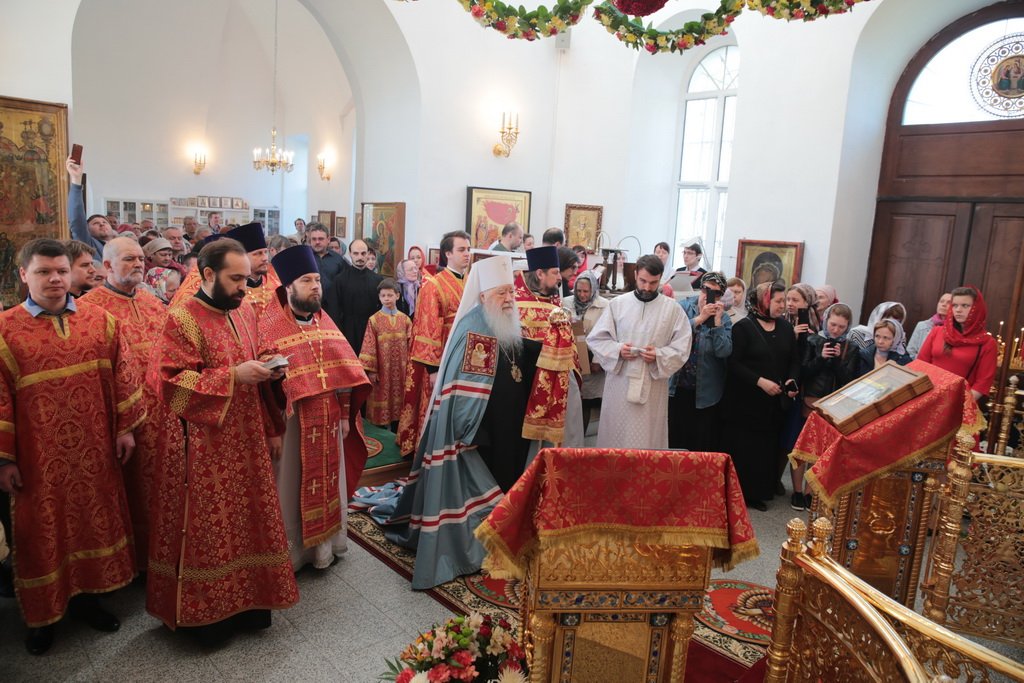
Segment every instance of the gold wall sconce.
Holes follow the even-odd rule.
[[[193,156],[193,173],[196,175],[200,175],[205,168],[207,163],[206,155],[204,152],[196,151]]]
[[[500,142],[494,145],[492,151],[495,157],[508,157],[517,142],[519,131],[519,115],[517,114],[503,112],[502,124],[499,132],[500,138]]]
[[[331,176],[329,169],[327,167],[327,157],[323,154],[319,154],[317,157],[317,167],[320,178],[325,181],[330,182]]]

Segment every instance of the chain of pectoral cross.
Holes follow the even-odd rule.
[[[310,350],[319,369],[316,375],[321,381],[322,388],[326,389],[327,385],[326,380],[328,376],[324,364],[323,338],[316,315],[313,315],[313,322],[316,328],[316,333],[318,344],[319,353],[317,354],[314,350],[312,342],[305,328],[302,328],[302,333],[304,338],[309,346]]]

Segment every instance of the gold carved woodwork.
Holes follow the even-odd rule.
[[[557,683],[600,680],[642,681],[646,683],[683,682],[688,644],[694,629],[693,617],[700,610],[709,581],[712,562],[711,549],[698,546],[651,544],[639,537],[629,538],[613,534],[603,537],[597,534],[587,540],[543,547],[535,554],[524,581],[525,597],[522,610],[525,642],[532,682]]]
[[[922,586],[925,616],[952,629],[1020,646],[1024,639],[1024,476],[1024,460],[972,452],[973,438],[960,438],[949,467],[946,485],[930,482],[930,488],[940,494],[940,512],[927,577]],[[965,513],[971,522],[964,525]]]
[[[834,507],[824,506],[817,496],[808,518],[825,517],[835,530],[830,554],[834,559],[873,586],[905,605],[912,606],[916,599],[918,579],[921,572],[933,497],[926,492],[928,477],[942,472],[948,445],[941,445],[924,454],[921,461],[898,469],[867,482],[861,487],[839,498]]]
[[[776,596],[776,617],[769,649],[765,682],[772,683],[787,681],[928,681],[951,680],[990,681],[997,675],[1024,682],[1024,666],[961,637],[902,606],[851,573],[828,555],[827,540],[831,534],[831,524],[823,517],[814,523],[812,542],[806,543],[806,524],[796,518],[788,525],[788,540],[783,544]]]
[[[701,588],[707,582],[706,569],[708,550],[694,546],[667,546],[635,542],[630,544],[603,540],[591,542],[543,549],[540,554],[538,581],[546,587],[565,585],[621,585],[624,577],[629,577],[631,587],[683,586]]]

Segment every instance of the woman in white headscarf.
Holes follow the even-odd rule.
[[[608,300],[600,296],[598,287],[599,278],[591,269],[577,275],[573,289],[573,295],[562,299],[562,306],[572,314],[573,322],[582,321],[584,336],[589,334],[608,306]],[[584,375],[581,390],[583,411],[584,433],[589,425],[591,413],[600,403],[603,392],[605,375],[599,363],[593,362],[593,355],[588,351],[587,357],[579,359],[581,364],[588,363],[591,373]]]
[[[883,319],[895,320],[902,326],[907,316],[906,309],[903,304],[893,301],[887,301],[877,305],[872,311],[866,325],[859,325],[852,328],[848,335],[848,339],[857,347],[865,348],[873,341],[874,327],[877,322]],[[906,353],[905,343],[901,340],[894,348],[898,353]]]

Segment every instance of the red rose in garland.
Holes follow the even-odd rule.
[[[634,16],[647,16],[661,9],[667,2],[667,0],[614,0],[614,5],[623,13]]]

